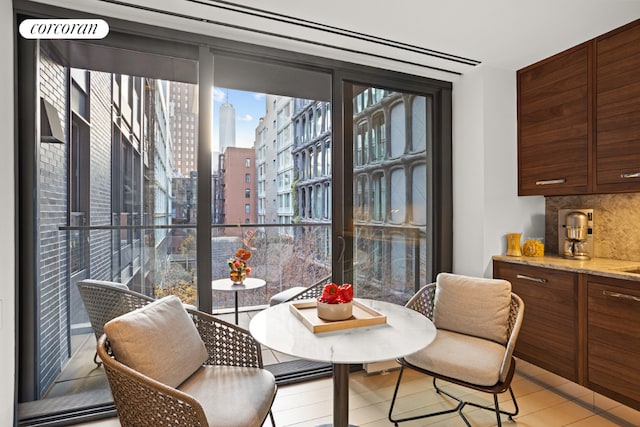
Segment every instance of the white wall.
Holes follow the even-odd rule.
[[[453,272],[491,278],[492,270],[491,256],[506,253],[506,233],[521,232],[525,236],[544,236],[544,197],[517,197],[517,148],[516,85],[515,72],[482,65],[453,82],[453,147],[454,239]]]
[[[0,367],[0,419],[2,423],[14,419],[15,359],[15,233],[14,168],[14,98],[13,94],[14,88],[13,62],[5,59],[13,56],[13,42],[15,34],[13,24],[13,16],[12,5],[10,1],[0,1],[0,50],[5,58],[4,64],[0,68],[0,93],[2,97],[0,104],[0,129],[2,129],[2,138],[0,142],[0,158],[4,159],[0,168],[0,186],[3,200],[0,204],[0,224],[3,243],[0,247],[0,271],[2,271],[2,280],[0,280]]]

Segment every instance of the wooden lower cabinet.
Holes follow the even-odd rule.
[[[587,279],[587,339],[586,343],[587,369],[587,386],[596,391],[609,396],[627,405],[640,409],[640,282],[627,281],[589,275]]]
[[[627,280],[494,260],[492,276],[510,281],[514,292],[522,298],[525,305],[523,322],[515,350],[516,356],[640,411],[640,281]]]
[[[493,277],[508,280],[512,285],[512,291],[522,298],[525,304],[523,323],[515,348],[515,355],[520,358],[578,383],[579,375],[578,278],[576,273],[504,262],[493,261]]]

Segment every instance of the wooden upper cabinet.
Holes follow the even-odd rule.
[[[595,147],[595,192],[610,192],[640,191],[640,21],[636,21],[631,24],[597,38],[595,42]]]
[[[591,107],[592,49],[593,43],[589,42],[575,47],[545,60],[518,71],[517,76],[518,114],[518,187],[519,195],[548,195],[585,194],[591,192],[591,129],[592,111]]]

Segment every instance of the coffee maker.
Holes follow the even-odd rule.
[[[579,260],[589,260],[593,255],[593,209],[560,209],[558,212],[558,224],[559,254],[565,258]]]

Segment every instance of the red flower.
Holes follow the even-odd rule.
[[[353,292],[353,288],[351,284],[346,283],[339,287],[339,299],[343,302],[350,302],[353,298],[354,293]]]
[[[330,304],[347,303],[353,300],[353,288],[351,284],[344,284],[340,286],[334,283],[330,283],[324,286],[322,294],[318,299],[319,302],[321,302]]]

